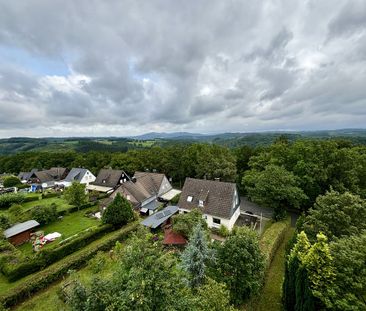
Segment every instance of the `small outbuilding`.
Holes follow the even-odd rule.
[[[178,212],[178,207],[176,206],[168,206],[162,210],[148,217],[141,222],[141,224],[152,229],[155,229],[161,226],[167,222],[174,214]]]
[[[37,221],[33,220],[30,220],[25,222],[16,224],[13,226],[7,229],[3,232],[5,237],[14,245],[20,245],[30,240],[31,233],[32,233],[34,228],[38,227],[40,225]]]

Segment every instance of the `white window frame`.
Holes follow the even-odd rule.
[[[187,198],[187,202],[192,202],[193,200],[193,196],[188,196]]]

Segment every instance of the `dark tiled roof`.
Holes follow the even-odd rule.
[[[62,179],[65,175],[67,171],[67,169],[65,168],[58,167],[54,167],[48,170],[38,171],[34,172],[35,176],[41,181],[39,182],[57,181]]]
[[[95,185],[107,187],[113,187],[111,188],[117,187],[120,183],[120,181],[124,179],[129,180],[129,178],[127,174],[122,170],[105,169],[101,169],[95,181],[90,184]]]
[[[204,214],[230,219],[238,206],[233,209],[234,199],[234,195],[236,188],[236,183],[221,182],[217,181],[186,178],[182,191],[178,205],[181,208],[191,210],[198,207]],[[204,207],[199,207],[199,200],[204,201]],[[187,199],[190,195],[192,197],[192,201],[188,203]]]
[[[142,172],[135,172],[134,177],[149,193],[157,195],[163,181],[165,175],[163,174],[158,173]]]
[[[138,180],[135,182],[129,181],[121,185],[121,188],[125,188],[137,201],[141,203],[152,196],[154,196],[144,188],[143,184],[141,184]]]

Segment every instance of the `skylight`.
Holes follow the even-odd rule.
[[[187,202],[192,202],[193,198],[192,196],[188,196],[187,198]]]

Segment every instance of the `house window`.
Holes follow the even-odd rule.
[[[130,195],[128,195],[126,196],[127,200],[130,200],[130,198],[131,200]]]
[[[213,223],[216,224],[220,225],[221,224],[221,220],[217,218],[213,218]]]
[[[193,198],[192,196],[188,196],[187,198],[187,202],[192,202]]]
[[[199,200],[199,207],[203,207],[204,206],[204,202],[201,200]]]

